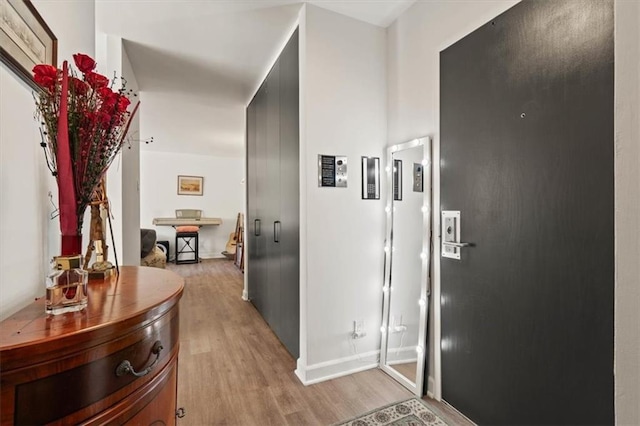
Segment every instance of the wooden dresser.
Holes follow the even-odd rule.
[[[163,269],[131,266],[121,267],[120,275],[104,281],[89,281],[89,305],[84,311],[53,316],[45,314],[43,297],[0,323],[0,425],[85,424],[175,425],[176,421],[177,365],[179,347],[179,301],[182,295],[184,280],[174,273]]]

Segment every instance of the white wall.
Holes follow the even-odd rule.
[[[37,123],[33,118],[35,107],[31,89],[3,65],[0,65],[0,275],[0,321],[33,301],[35,297],[44,296],[44,278],[48,270],[48,260],[59,252],[59,223],[57,219],[50,221],[49,216],[52,207],[46,194],[52,189],[56,205],[57,197],[55,181],[47,169],[42,150],[39,145],[40,140]],[[65,59],[72,61],[71,54],[79,52],[94,55],[94,0],[52,2],[43,0],[34,0],[33,3],[58,39],[58,65]]]
[[[140,185],[140,138],[140,116],[138,112],[131,121],[128,133],[129,142],[123,147],[122,156],[122,232],[123,257],[121,262],[126,265],[139,265],[140,261]],[[133,90],[134,94],[139,94],[139,86],[124,45],[122,51],[122,76],[126,81],[126,90]],[[133,108],[139,97],[130,96],[132,103],[130,108]],[[144,107],[140,104],[140,109]]]
[[[93,57],[95,50],[95,0],[32,0],[32,2],[54,34],[58,39],[58,65],[61,66],[63,59],[73,64],[72,54],[83,53]]]
[[[640,261],[640,175],[640,1],[617,1],[615,11],[616,20],[615,83],[616,112],[615,117],[615,230],[616,271],[615,302],[615,385],[616,425],[640,425]]]
[[[123,153],[121,152],[115,157],[106,174],[107,179],[107,195],[109,202],[110,211],[112,215],[111,226],[115,241],[112,242],[108,222],[103,229],[108,232],[107,243],[109,247],[108,254],[108,260],[115,264],[115,258],[117,255],[119,264],[123,265],[123,215],[122,211],[123,187],[122,172],[123,166]],[[97,32],[95,39],[95,43],[97,67],[97,72],[112,78],[114,72],[119,76],[122,71],[123,55],[122,38]],[[119,88],[119,81],[116,81],[115,88]]]
[[[171,226],[153,226],[153,217],[175,217],[175,209],[202,209],[203,216],[222,218],[223,224],[219,226],[206,226],[201,228],[199,235],[199,255],[204,258],[221,257],[230,235],[234,232],[238,213],[244,211],[244,187],[243,181],[245,164],[243,158],[225,158],[201,155],[167,153],[143,150],[141,152],[140,227],[156,229],[158,240],[169,240],[171,247],[172,258],[174,253],[175,231]],[[177,195],[177,175],[203,176],[203,196]],[[151,130],[144,129],[145,134],[150,134]],[[148,124],[142,122],[143,129]]]
[[[130,126],[127,136],[127,141],[121,151],[114,159],[107,172],[107,194],[110,210],[113,217],[111,221],[115,242],[111,242],[111,236],[107,234],[107,243],[109,247],[108,260],[115,264],[115,256],[117,254],[119,265],[140,265],[140,239],[139,235],[140,223],[139,187],[140,125],[140,115],[141,105]],[[122,37],[106,34],[98,31],[95,38],[96,51],[97,71],[110,78],[117,77],[113,86],[114,90],[121,88],[121,81],[119,77],[126,79],[126,89],[133,89],[135,93],[140,93],[136,77],[124,47]],[[138,98],[131,96],[132,105],[128,108],[131,112]],[[104,230],[109,233],[107,222]]]
[[[44,259],[48,257],[47,231],[49,226],[48,213],[50,207],[47,195],[47,180],[54,180],[46,167],[42,150],[39,145],[39,134],[33,118],[34,104],[30,89],[4,66],[0,64],[0,158],[1,162],[0,173],[0,320],[28,304],[36,297],[44,295],[44,279],[46,272]]]
[[[301,25],[301,246],[301,351],[296,372],[303,382],[309,383],[375,365],[380,341],[385,216],[383,201],[361,200],[360,156],[384,157],[386,143],[386,117],[385,30],[308,4]],[[348,188],[319,188],[317,184],[317,154],[347,155],[349,164]],[[348,337],[353,330],[353,320],[365,320],[367,336],[356,341],[359,356],[355,354]]]

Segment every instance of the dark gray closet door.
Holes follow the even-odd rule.
[[[295,359],[299,356],[299,203],[299,88],[298,65],[298,36],[297,31],[283,51],[280,61],[280,184],[281,191],[280,204],[280,216],[281,226],[280,239],[281,291],[282,323],[280,339]]]
[[[280,65],[278,60],[271,70],[266,80],[267,127],[266,132],[267,161],[266,194],[264,201],[266,207],[265,226],[267,257],[267,284],[266,288],[267,294],[267,303],[263,315],[276,334],[280,337],[282,325],[282,307],[280,301],[281,287],[280,264],[280,245],[278,239],[278,235],[280,223],[280,199],[281,195],[280,186]]]
[[[613,196],[613,89],[614,75],[613,2],[605,0],[577,1],[539,1],[525,0],[441,53],[441,209],[461,211],[461,240],[474,246],[461,249],[461,260],[442,258],[442,397],[478,424],[509,425],[601,425],[614,423],[613,388],[614,201]]]
[[[256,124],[257,117],[256,113],[258,100],[255,97],[248,106],[246,112],[246,126],[247,154],[246,158],[247,180],[247,226],[246,235],[247,247],[245,247],[245,254],[251,261],[247,263],[246,271],[249,278],[248,285],[248,295],[249,299],[255,301],[258,297],[256,285],[259,274],[257,267],[257,263],[253,260],[257,258],[258,219],[257,210],[257,188],[258,184],[257,179],[255,179],[257,167]]]
[[[253,200],[249,199],[249,207],[254,206],[248,212],[255,215],[251,221],[254,227],[250,246],[248,267],[249,273],[249,298],[261,314],[266,309],[268,291],[266,277],[267,249],[266,214],[265,201],[268,196],[266,181],[267,171],[266,167],[267,155],[267,116],[266,85],[262,84],[251,104],[255,106],[255,132],[255,156],[254,167],[248,168],[248,188],[252,188],[256,191],[248,196],[253,195]]]
[[[248,265],[249,298],[291,354],[297,359],[299,352],[299,142],[298,35],[296,31],[247,109],[247,166],[248,178],[247,189],[249,225],[253,227],[250,232]]]

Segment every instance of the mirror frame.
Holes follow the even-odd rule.
[[[379,367],[394,379],[420,397],[424,395],[424,373],[427,356],[426,343],[427,339],[426,332],[430,292],[430,276],[429,272],[432,264],[431,238],[432,202],[432,177],[433,173],[432,150],[432,141],[430,137],[422,137],[406,142],[388,147],[386,156],[387,194],[387,203],[385,209],[387,216],[385,247],[384,279],[383,290],[383,319],[381,329],[381,346]],[[416,382],[414,383],[391,367],[387,365],[387,352],[389,331],[390,300],[392,280],[393,236],[393,160],[393,156],[395,152],[413,148],[423,146],[424,167],[428,167],[428,173],[423,173],[423,203],[424,209],[423,213],[422,244],[422,262],[420,292],[420,301],[416,301],[420,306],[418,346],[421,350],[418,354],[417,361]]]

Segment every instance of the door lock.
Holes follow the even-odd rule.
[[[460,211],[442,211],[442,223],[441,227],[442,231],[442,235],[441,242],[442,240],[441,253],[442,257],[450,258],[460,260],[460,249],[464,247],[468,247],[472,244],[460,241]]]

